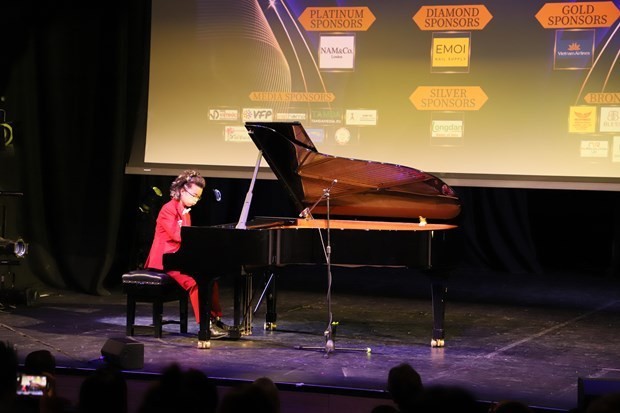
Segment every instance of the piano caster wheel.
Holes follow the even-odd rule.
[[[431,342],[431,347],[444,347],[444,339],[432,339]]]
[[[211,348],[211,344],[210,341],[200,340],[199,339],[197,346],[198,349],[209,349]]]
[[[270,322],[265,322],[264,325],[264,330],[268,331],[272,331],[276,330],[276,323]]]

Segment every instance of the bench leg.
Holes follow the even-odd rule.
[[[136,310],[136,301],[131,295],[127,295],[127,303],[126,326],[126,336],[134,336],[134,330]]]
[[[153,302],[153,314],[154,336],[156,338],[162,338],[162,330],[163,308],[163,301],[157,300]]]
[[[189,296],[185,295],[179,300],[180,312],[180,332],[184,334],[188,333],[188,297]]]

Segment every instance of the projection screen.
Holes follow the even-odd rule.
[[[178,172],[178,165],[194,165],[208,176],[249,177],[257,160],[257,151],[244,128],[245,121],[298,121],[305,127],[320,152],[332,155],[405,165],[438,175],[452,185],[602,189],[620,189],[620,11],[615,1],[567,2],[488,0],[475,3],[390,0],[323,1],[281,0],[152,0],[150,59],[146,133],[127,168],[128,173]],[[272,176],[263,160],[261,177]]]

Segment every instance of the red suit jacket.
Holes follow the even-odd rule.
[[[191,218],[188,211],[184,213],[185,209],[179,200],[172,199],[163,205],[158,215],[153,242],[149,254],[145,263],[145,268],[163,269],[163,254],[176,252],[180,247],[181,240],[180,236],[181,230],[181,226],[191,226]]]

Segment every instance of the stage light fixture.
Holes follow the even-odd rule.
[[[23,258],[28,252],[28,244],[21,239],[15,240],[15,241],[7,239],[0,237],[0,255],[13,255],[18,258]]]

